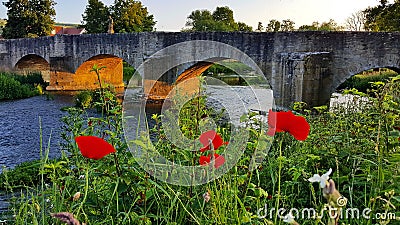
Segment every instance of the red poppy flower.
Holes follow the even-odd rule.
[[[97,160],[102,158],[107,155],[116,151],[112,145],[107,142],[103,139],[95,136],[80,136],[75,138],[77,144],[79,149],[80,149],[81,153],[84,157]]]
[[[207,150],[211,150],[210,142],[208,141],[212,140],[213,149],[218,149],[220,146],[228,144],[228,142],[223,142],[223,141],[220,135],[215,132],[214,130],[209,130],[211,131],[204,132],[204,133],[200,135],[199,139],[201,143],[202,143],[204,147],[199,150],[202,152],[203,152]]]
[[[271,110],[269,110],[268,119],[269,131],[268,129],[267,135],[272,136],[277,132],[287,132],[291,134],[294,138],[300,141],[306,140],[310,131],[310,126],[304,117],[293,115],[292,111],[284,112],[274,112]]]
[[[225,161],[225,158],[222,156],[218,154],[214,154],[214,166],[216,169],[223,165]],[[210,163],[211,159],[211,154],[208,156],[200,156],[200,157],[199,161],[200,165],[208,165]]]

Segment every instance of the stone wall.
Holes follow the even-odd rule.
[[[136,68],[153,56],[153,54],[169,46],[187,41],[200,40],[215,41],[229,45],[246,54],[250,57],[251,61],[230,50],[203,46],[199,49],[195,44],[189,51],[193,55],[211,59],[216,57],[236,59],[248,65],[257,64],[271,84],[277,105],[288,106],[295,101],[305,101],[311,105],[318,105],[326,102],[333,91],[348,78],[362,71],[374,68],[384,67],[400,70],[400,33],[341,32],[307,32],[197,32],[193,33],[185,32],[152,32],[121,34],[61,35],[32,39],[0,40],[0,70],[12,70],[20,59],[27,55],[32,54],[39,56],[49,62],[52,79],[52,89],[69,89],[76,85],[86,88],[95,86],[94,81],[89,78],[82,80],[82,76],[73,75],[81,65],[94,56],[103,55],[111,55],[124,60]],[[179,59],[179,55],[169,56],[177,61],[184,63],[197,63]],[[171,73],[171,77],[164,80],[169,82],[177,78],[176,74]],[[123,80],[117,81],[110,77],[117,86]],[[297,55],[299,59],[292,58]]]

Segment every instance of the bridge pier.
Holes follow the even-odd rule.
[[[332,82],[332,73],[330,68],[331,64],[331,54],[328,52],[291,52],[289,53],[281,53],[277,56],[278,60],[272,70],[272,82],[275,95],[276,104],[279,106],[289,107],[295,102],[306,102],[310,107],[325,104],[329,101],[331,95],[329,86]]]

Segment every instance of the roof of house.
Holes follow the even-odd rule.
[[[58,26],[54,26],[54,28],[52,32],[51,31],[51,36],[57,35],[60,34],[65,34],[76,35],[81,34],[85,32],[85,29],[83,28],[68,27]]]

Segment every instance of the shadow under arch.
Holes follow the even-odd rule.
[[[42,77],[45,82],[50,82],[50,65],[48,61],[46,59],[39,55],[33,54],[29,54],[22,57],[22,58],[18,60],[14,67],[14,71],[20,74],[26,75],[30,73],[38,72],[41,73]]]
[[[84,62],[76,69],[75,73],[64,72],[58,71],[52,71],[50,85],[46,90],[70,91],[91,90],[99,88],[99,82],[96,73],[92,70],[94,66],[100,67],[100,78],[102,83],[110,84],[115,88],[117,92],[122,92],[124,88],[123,77],[123,59],[113,55],[107,54],[99,54],[91,57]]]

